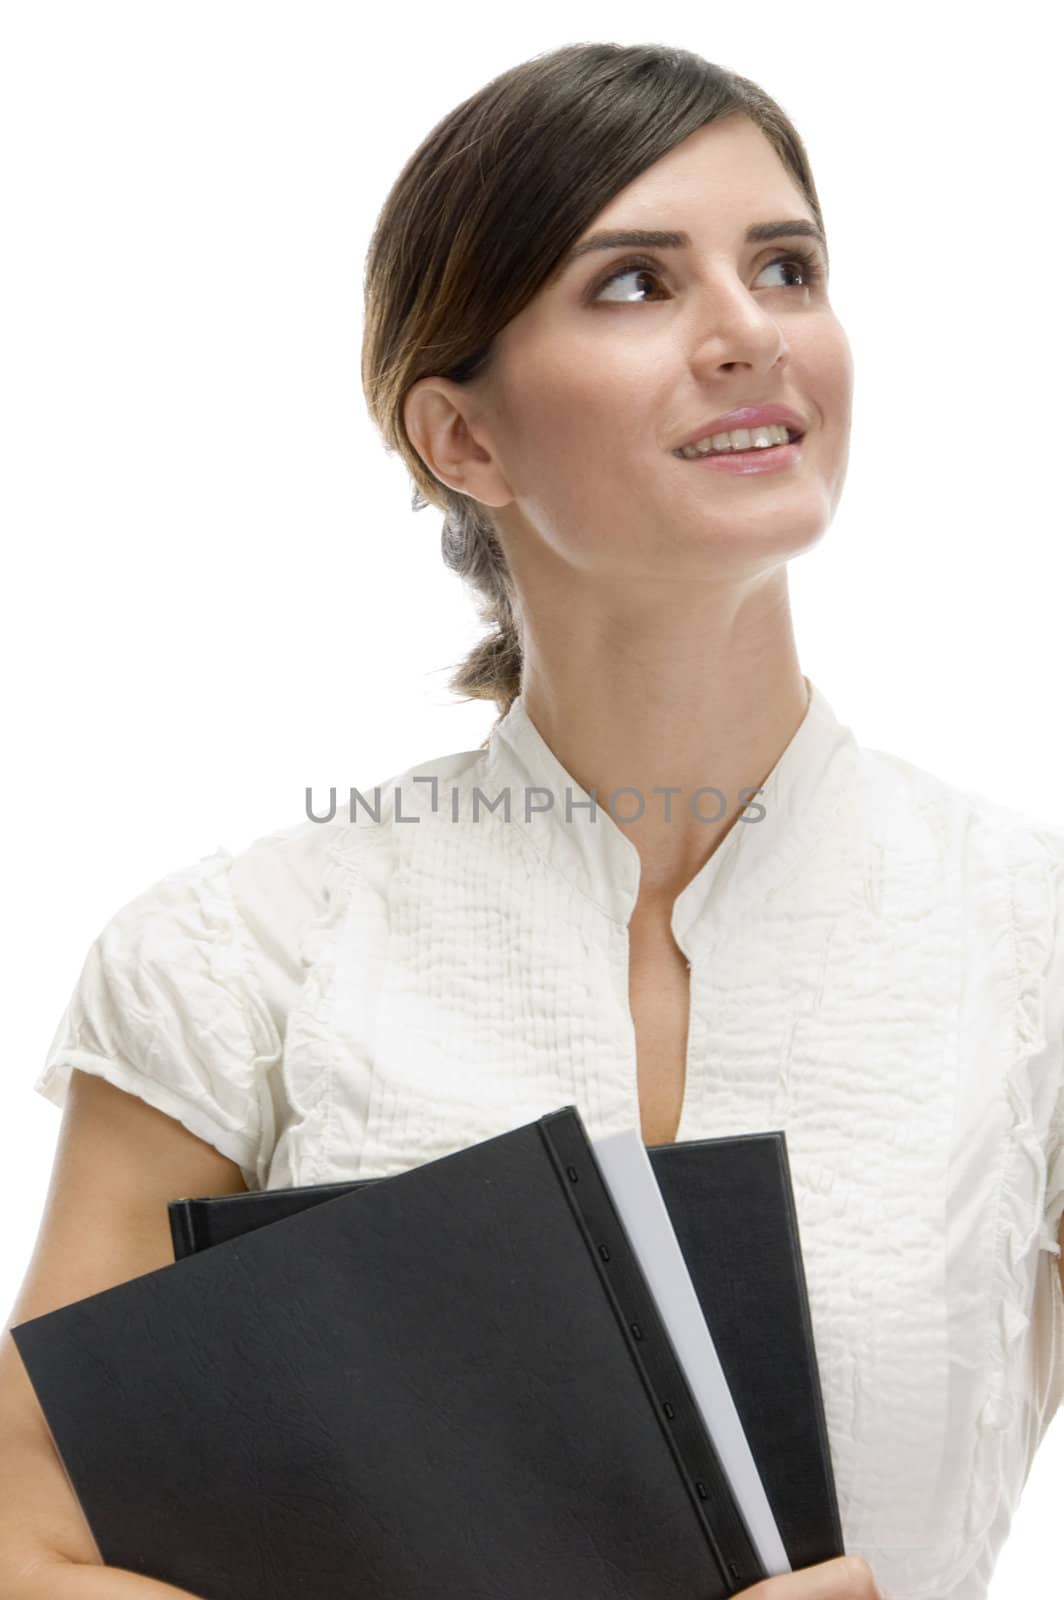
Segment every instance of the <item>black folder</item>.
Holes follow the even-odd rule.
[[[389,1178],[331,1185],[176,1203],[175,1263],[20,1324],[11,1331],[104,1563],[170,1582],[206,1600],[663,1600],[724,1600],[766,1575],[575,1108],[570,1107]],[[653,1147],[647,1151],[791,1561],[798,1568],[843,1552],[783,1133]]]

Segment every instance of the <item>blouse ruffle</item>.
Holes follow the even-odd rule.
[[[339,934],[345,918],[351,882],[349,869],[333,844],[326,853],[322,872],[319,911],[304,927],[298,941],[300,962],[306,974],[298,1005],[289,1018],[287,1030],[285,1091],[289,1109],[288,1122],[275,1154],[270,1183],[275,1187],[309,1184],[325,1180],[333,1154],[336,1056],[335,1017]],[[313,1162],[296,1152],[314,1151]]]
[[[992,1570],[994,1556],[1017,1508],[1031,1460],[1058,1405],[1064,1373],[1062,1294],[1056,1271],[1057,1235],[1064,1206],[1064,947],[1064,833],[1046,828],[1026,831],[1026,849],[1011,874],[1011,929],[1015,962],[1014,1051],[1003,1084],[1009,1119],[999,1192],[990,1297],[995,1308],[995,1340],[986,1349],[987,1393],[977,1416],[974,1463],[963,1536],[950,1577],[954,1584],[969,1574],[980,1594]],[[1043,1365],[1038,1393],[1032,1386],[1031,1360]],[[1039,1258],[1042,1251],[1054,1258],[1051,1273]]]

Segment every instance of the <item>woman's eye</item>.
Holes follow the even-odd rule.
[[[649,264],[637,262],[629,262],[610,273],[598,286],[592,298],[598,299],[602,297],[605,289],[626,278],[643,278],[658,279],[658,274],[656,268]],[[624,295],[619,297],[623,301],[632,300],[632,295]]]
[[[775,268],[788,269],[797,269],[803,281],[797,284],[784,284],[783,287],[811,287],[818,281],[820,273],[819,263],[813,255],[802,252],[779,258],[767,264],[763,271],[768,271]]]

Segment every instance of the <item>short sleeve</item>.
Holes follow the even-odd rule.
[[[256,980],[252,946],[233,897],[229,874],[233,856],[224,849],[162,879],[117,911],[94,940],[33,1088],[62,1108],[73,1068],[102,1077],[170,1116],[240,1166],[248,1189],[264,1188],[275,1131],[269,1077],[281,1054],[281,1040]]]

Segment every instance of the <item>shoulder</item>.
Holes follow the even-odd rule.
[[[223,870],[226,890],[238,912],[244,935],[253,941],[258,967],[275,990],[302,973],[307,935],[323,920],[335,914],[336,903],[354,877],[379,884],[387,881],[425,829],[417,826],[452,813],[451,789],[474,785],[483,776],[485,751],[478,749],[435,756],[348,790],[334,790],[311,796],[308,818],[258,836],[234,852],[225,851],[223,864],[214,857],[186,871],[185,880],[192,890],[207,891],[217,871]],[[469,808],[463,803],[459,811],[465,816]]]
[[[314,915],[320,903],[328,858],[338,830],[306,821],[261,835],[234,849],[223,845],[162,875],[112,912],[96,939],[113,955],[120,953],[158,962],[194,948],[212,953],[216,972],[242,964],[234,956],[227,960],[226,950],[247,953],[259,946],[279,952],[289,946],[304,921]]]
[[[1033,1054],[1037,1043],[1048,1050],[1039,1070],[1043,1088],[1064,1074],[1064,825],[1019,805],[1004,804],[979,791],[949,783],[927,769],[891,753],[866,748],[859,751],[855,825],[851,830],[854,867],[866,902],[894,924],[899,937],[911,938],[918,925],[928,929],[968,967],[973,1004],[1008,1006],[1016,1055]]]
[[[301,973],[301,947],[308,928],[329,913],[339,886],[349,874],[387,872],[417,829],[399,824],[427,822],[450,811],[450,787],[476,783],[483,770],[485,751],[479,748],[432,757],[358,787],[315,796],[305,818],[217,849],[164,874],[114,911],[98,937],[111,951],[162,956],[176,954],[181,945],[215,946],[217,966],[224,965],[223,947],[229,944],[251,958],[268,993]]]
[[[226,852],[225,872],[228,888],[245,923],[256,937],[284,941],[286,930],[296,930],[302,922],[315,915],[323,903],[331,857],[344,830],[338,822],[305,820],[256,837],[234,852]]]
[[[488,751],[480,748],[427,757],[388,776],[338,794],[328,823],[309,825],[318,829],[318,837],[311,842],[301,830],[292,830],[292,837],[276,845],[282,854],[293,850],[312,861],[311,873],[324,881],[326,894],[346,872],[380,886],[415,852],[445,840],[448,854],[458,842],[478,838],[483,830],[471,824],[474,792],[488,781],[490,773]]]
[[[1064,890],[1064,822],[1045,818],[1022,806],[999,803],[980,791],[951,784],[927,769],[892,752],[861,746],[857,750],[858,791],[863,816],[872,832],[893,842],[897,848],[951,857],[966,870],[993,870],[1009,875],[1019,872],[1042,872]]]

